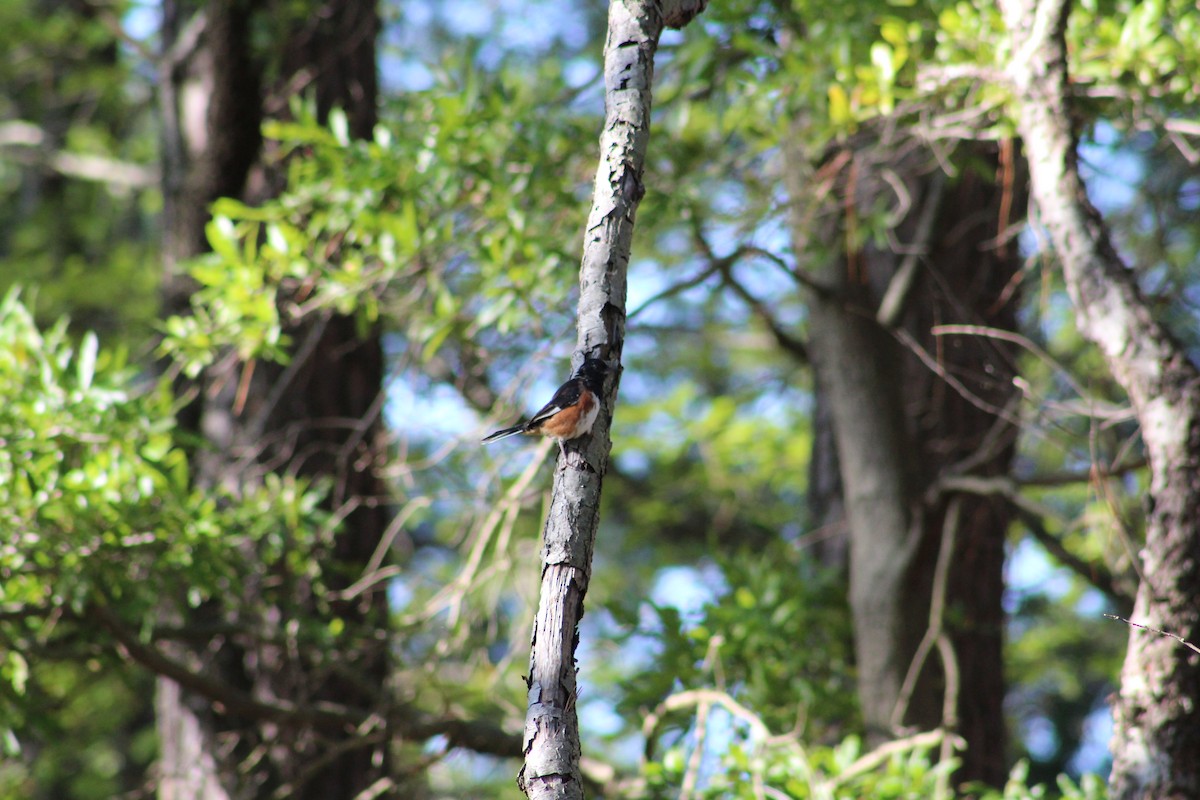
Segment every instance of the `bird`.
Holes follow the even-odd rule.
[[[540,435],[556,439],[563,453],[563,442],[584,436],[590,432],[599,413],[605,372],[609,368],[603,360],[590,358],[585,360],[572,376],[559,387],[549,402],[526,421],[496,431],[481,439],[485,444],[518,434]]]

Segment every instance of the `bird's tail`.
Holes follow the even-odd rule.
[[[499,430],[492,433],[482,439],[482,443],[488,443],[525,432],[525,424],[523,423],[511,427]]]

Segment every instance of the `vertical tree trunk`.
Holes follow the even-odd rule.
[[[916,205],[894,232],[900,241],[922,250],[919,270],[910,256],[872,247],[848,248],[831,234],[824,237],[833,252],[844,251],[821,278],[829,293],[814,293],[810,306],[810,344],[822,406],[829,410],[850,536],[851,609],[854,616],[860,700],[868,730],[876,741],[894,735],[896,723],[925,729],[945,724],[964,734],[969,748],[958,777],[1000,784],[1005,778],[1001,599],[1004,538],[1010,517],[1006,506],[990,499],[960,498],[959,530],[955,531],[943,621],[957,657],[947,673],[936,654],[926,659],[915,683],[905,688],[919,644],[929,628],[934,572],[946,525],[947,498],[936,494],[937,477],[959,470],[988,475],[1007,472],[1017,431],[999,413],[1013,393],[1011,355],[988,340],[939,339],[930,332],[936,324],[957,322],[1013,328],[1015,303],[999,299],[1018,266],[1015,253],[984,245],[996,237],[1002,188],[969,172],[943,193],[941,176],[929,175],[925,157],[892,145],[863,146],[849,155],[840,183],[845,199],[844,235],[849,236],[854,216],[896,196],[880,176],[886,169],[899,177]],[[946,677],[958,691],[945,706]],[[807,191],[793,172],[791,194]],[[796,233],[798,253],[809,230]]]
[[[385,363],[378,333],[361,338],[353,319],[332,316],[287,332],[295,341],[309,346],[287,369],[258,364],[241,408],[233,400],[243,366],[227,361],[204,376],[206,388],[186,418],[213,446],[197,454],[197,479],[210,485],[240,486],[257,472],[256,463],[286,463],[299,474],[332,479],[331,510],[350,509],[322,567],[334,590],[356,579],[375,551],[388,521],[383,488],[375,476]],[[254,4],[232,0],[213,0],[196,16],[186,17],[176,2],[165,6],[164,47],[179,58],[164,73],[164,175],[168,230],[164,248],[168,268],[167,303],[174,311],[186,307],[188,286],[175,265],[203,250],[208,205],[219,196],[241,196],[250,171],[260,157],[264,96],[255,69],[270,54],[252,54],[249,41]],[[260,729],[255,722],[220,716],[164,678],[157,702],[162,749],[160,797],[179,798],[254,798],[270,788],[284,787],[293,798],[352,798],[387,774],[386,739],[354,741],[355,732],[325,740],[310,732]],[[309,703],[329,701],[353,708],[367,709],[387,678],[386,595],[381,589],[331,609],[346,625],[346,641],[354,643],[352,679],[305,653],[296,658],[261,643],[225,640],[217,652],[185,653],[245,692]],[[374,0],[328,0],[302,15],[274,58],[282,66],[279,87],[300,75],[314,90],[322,119],[334,106],[346,110],[353,136],[370,136],[376,121],[375,39],[379,24]],[[284,624],[292,612],[263,606],[258,587],[245,586],[239,603],[255,627]],[[301,576],[284,576],[295,585],[290,603],[310,611],[314,601]],[[199,613],[225,620],[235,610],[211,605]],[[282,179],[264,174],[259,186],[278,187]]]
[[[1033,196],[1062,267],[1080,331],[1101,350],[1113,375],[1128,394],[1139,422],[1150,469],[1146,539],[1133,617],[1137,622],[1194,641],[1200,636],[1200,439],[1200,372],[1188,359],[1185,350],[1155,318],[1130,271],[1115,250],[1103,220],[1088,201],[1077,169],[1076,138],[1071,127],[1065,37],[1069,6],[1065,0],[1006,0],[1003,7],[1014,48],[1006,70],[1018,101],[1017,124],[1029,159]],[[1171,638],[1132,627],[1118,695],[1114,700],[1113,766],[1109,794],[1116,800],[1169,800],[1200,797],[1200,655]]]
[[[307,456],[299,466],[300,474],[334,478],[330,509],[351,508],[336,538],[325,569],[331,589],[344,588],[361,576],[384,536],[390,516],[385,498],[387,490],[375,472],[385,456],[381,414],[386,368],[380,332],[376,329],[361,337],[355,319],[337,315],[290,333],[297,343],[315,335],[317,343],[305,364],[292,363],[293,381],[264,428],[267,435],[281,435],[281,447]],[[297,75],[308,75],[314,88],[319,119],[324,120],[335,107],[346,112],[351,137],[370,139],[377,123],[376,39],[380,28],[376,0],[324,0],[313,15],[304,17],[285,47],[282,83]],[[357,676],[351,681],[332,672],[315,687],[312,700],[333,702],[352,708],[372,708],[372,690],[383,690],[388,677],[388,613],[385,587],[381,586],[353,601],[336,603],[330,611],[345,623],[358,646],[350,664]],[[390,771],[386,739],[371,745],[348,748],[314,772],[303,762],[295,773],[306,776],[294,796],[299,800],[357,796]],[[251,431],[244,447],[256,447],[259,431]],[[345,746],[345,741],[332,741],[326,747]]]
[[[211,734],[211,725],[202,722],[203,717],[186,707],[182,687],[169,679],[162,677],[157,680],[155,707],[160,756],[157,766],[157,797],[161,800],[228,800],[232,795],[226,790],[215,754],[218,750]]]
[[[187,283],[179,278],[177,264],[207,250],[204,231],[209,205],[220,196],[240,197],[248,175],[259,156],[261,144],[261,79],[251,50],[250,35],[252,4],[245,0],[212,0],[205,5],[185,0],[166,0],[163,5],[162,48],[159,79],[163,134],[164,257],[167,274],[167,299],[172,311],[186,306]]]
[[[353,508],[345,518],[323,567],[330,589],[344,588],[360,577],[383,537],[390,516],[384,499],[387,491],[375,474],[384,457],[379,403],[385,376],[384,354],[378,334],[360,340],[354,319],[334,315],[320,331],[312,354],[298,371],[264,434],[276,443],[261,454],[268,459],[276,452],[293,452],[303,457],[300,474],[332,478],[335,486],[330,509]],[[386,685],[388,672],[387,601],[383,586],[352,601],[336,602],[330,612],[344,622],[355,651],[340,664],[356,673],[352,680],[330,671],[309,688],[312,703],[329,702],[350,708],[370,709]],[[350,747],[316,771],[293,754],[285,778],[299,786],[293,796],[298,800],[355,797],[388,773],[387,740]],[[345,746],[355,735],[348,731],[346,737],[313,745],[324,759],[327,749]],[[250,451],[260,443],[244,438],[240,448]],[[311,663],[312,673],[328,671],[328,664]],[[271,682],[270,664],[260,681]],[[311,329],[297,332],[298,337],[315,335]]]
[[[626,283],[636,211],[644,193],[642,178],[649,142],[654,57],[664,25],[681,28],[703,9],[707,0],[615,0],[610,4],[604,62],[606,116],[580,271],[580,297],[577,315],[577,363],[591,358],[611,368],[603,381],[603,408],[589,436],[569,442],[557,463],[551,503],[544,529],[540,597],[532,634],[527,714],[523,740],[524,764],[516,780],[529,799],[570,800],[583,797],[578,723],[575,654],[579,639],[578,627],[590,579],[595,537],[599,522],[600,489],[611,447],[610,428],[618,383],[625,328]]]
[[[969,160],[995,171],[995,177],[968,168],[947,188],[933,216],[931,248],[921,282],[917,285],[906,329],[937,367],[910,350],[906,355],[905,402],[926,473],[935,484],[942,477],[966,474],[987,477],[1006,475],[1011,468],[1018,432],[1015,352],[1011,344],[982,336],[935,336],[931,330],[941,324],[971,324],[1008,331],[1016,331],[1019,296],[1013,291],[1022,264],[1014,242],[1006,246],[1007,209],[1026,207],[1022,175],[1006,143],[998,154],[995,146],[973,146]],[[925,554],[917,560],[922,584],[932,587],[936,558],[933,544],[953,535],[943,619],[957,662],[941,679],[941,690],[957,688],[952,725],[968,743],[957,780],[979,780],[999,787],[1007,778],[1003,653],[1003,572],[1006,536],[1014,513],[1004,499],[967,495],[955,497],[961,514],[947,520],[950,498],[941,492],[934,498],[926,497]]]
[[[839,297],[813,297],[809,313],[809,345],[819,389],[831,411],[850,539],[850,603],[855,625],[855,646],[860,702],[871,739],[877,740],[891,736],[890,720],[904,677],[928,620],[928,594],[910,583],[910,572],[922,538],[920,498],[922,477],[917,453],[906,427],[900,391],[902,352],[890,335],[867,316],[849,311],[841,298],[861,294],[861,288],[840,279]],[[909,723],[932,729],[941,721],[934,687],[926,680],[907,717]],[[844,263],[838,273],[845,276]]]
[[[182,0],[167,0],[163,5],[161,65],[159,79],[161,111],[163,119],[164,275],[163,288],[164,304],[169,312],[182,313],[187,307],[191,286],[180,264],[205,250],[204,233],[208,205],[222,195],[238,196],[260,149],[261,102],[259,84],[248,43],[249,11],[243,3],[217,0],[203,9]],[[219,759],[218,722],[207,707],[168,678],[157,678],[156,722],[159,738],[159,800],[226,800],[247,796],[237,791],[236,773]],[[180,416],[182,424],[199,431],[203,410],[196,402]],[[213,483],[217,477],[202,465],[197,465],[198,481]],[[178,659],[189,657],[184,647],[171,648]]]

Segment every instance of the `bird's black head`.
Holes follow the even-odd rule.
[[[604,360],[596,358],[586,358],[576,371],[575,376],[582,379],[587,387],[592,391],[598,394],[602,393],[605,376],[610,368]]]

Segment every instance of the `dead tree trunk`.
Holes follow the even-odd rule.
[[[517,782],[528,797],[564,800],[583,797],[578,724],[575,655],[584,600],[590,579],[595,535],[598,526],[601,484],[611,447],[610,428],[618,383],[625,324],[626,281],[636,209],[644,193],[642,178],[649,137],[653,59],[664,25],[682,27],[704,8],[705,1],[660,3],[647,0],[615,0],[610,4],[604,66],[606,94],[606,113],[592,207],[587,224],[580,276],[581,293],[578,310],[576,362],[597,358],[611,367],[603,395],[603,409],[590,435],[568,443],[556,467],[551,505],[544,530],[542,581],[531,646],[528,704],[523,746],[525,760]]]

